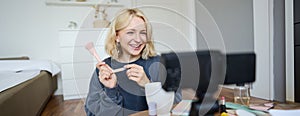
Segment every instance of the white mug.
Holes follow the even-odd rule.
[[[174,92],[166,92],[162,87],[160,82],[153,82],[145,85],[145,89],[147,104],[151,103],[155,103],[156,105],[156,112],[158,116],[161,116],[170,115],[170,112],[172,108],[174,100]]]

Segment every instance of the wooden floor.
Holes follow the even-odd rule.
[[[44,110],[42,111],[41,115],[44,116],[86,116],[84,109],[84,105],[85,99],[82,99],[66,100],[64,102],[62,94],[57,96],[52,96],[49,102],[46,106]],[[182,92],[183,97],[181,98],[186,99],[193,99],[193,97],[195,94],[193,90],[189,89],[184,89]]]
[[[41,115],[44,116],[85,116],[84,105],[85,99],[70,100],[66,100],[64,101],[62,96],[61,95],[59,96],[52,96],[52,97],[49,102],[46,106],[44,110]],[[275,109],[300,109],[300,103],[281,103],[275,102]],[[232,102],[233,100],[232,90],[231,89],[223,88],[221,91],[220,96],[225,96],[226,100],[227,101]],[[186,90],[182,90],[183,99],[193,99],[193,97],[191,96],[195,95],[194,91],[190,89],[184,89]],[[251,97],[250,104],[259,104],[268,102],[272,102],[270,101],[269,101],[253,97]]]
[[[84,101],[86,100],[82,99],[66,100],[64,102],[62,94],[57,96],[52,96],[50,100],[43,111],[42,110],[41,116],[84,116],[86,115],[84,109]]]

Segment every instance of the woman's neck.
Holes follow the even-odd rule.
[[[135,62],[134,61],[138,60],[141,56],[141,55],[134,56],[130,55],[122,55],[116,60],[123,63]]]

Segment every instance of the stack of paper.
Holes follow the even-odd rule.
[[[268,111],[270,112],[269,113],[273,116],[298,116],[300,114],[300,110],[299,109],[295,110],[282,110],[276,109],[272,109]]]
[[[182,115],[180,116],[185,115],[189,115],[190,110],[191,106],[191,103],[194,101],[190,100],[183,100],[178,104],[176,106],[172,111],[172,115]]]

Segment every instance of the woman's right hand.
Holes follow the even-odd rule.
[[[96,66],[99,70],[99,77],[98,77],[100,81],[105,87],[112,88],[116,87],[117,79],[116,75],[113,73],[111,67],[106,64],[104,63],[106,62],[100,62],[102,63],[97,63]]]

